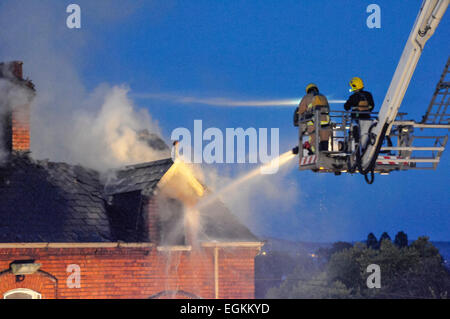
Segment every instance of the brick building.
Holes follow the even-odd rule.
[[[207,191],[184,163],[167,159],[125,167],[115,172],[112,178],[105,179],[96,171],[79,166],[33,159],[30,152],[29,109],[35,90],[31,81],[23,79],[21,62],[0,64],[0,115],[2,123],[0,137],[0,298],[254,298],[254,260],[262,244],[219,200],[199,210],[194,210],[195,204]],[[12,100],[10,90],[19,90]]]

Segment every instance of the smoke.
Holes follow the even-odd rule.
[[[19,59],[24,61],[24,74],[32,79],[36,86],[37,94],[31,108],[31,148],[33,157],[73,163],[104,171],[121,165],[155,160],[170,156],[169,152],[160,147],[156,149],[151,146],[159,143],[157,136],[160,132],[158,123],[153,121],[148,111],[136,107],[128,97],[128,88],[124,86],[102,84],[93,90],[89,90],[82,81],[79,73],[81,62],[88,52],[84,44],[92,37],[88,30],[83,29],[76,31],[68,29],[65,24],[65,7],[63,3],[52,1],[5,1],[0,4],[0,56],[6,61]],[[124,3],[115,2],[115,15],[111,10],[95,11],[97,21],[102,21],[102,17],[109,21],[124,16],[119,7],[136,8],[135,5],[128,6]],[[86,1],[81,8],[88,14],[90,7],[101,8]],[[105,1],[104,5],[109,7],[110,3]],[[130,15],[133,10],[128,10]]]
[[[215,106],[226,107],[290,107],[298,105],[301,99],[279,99],[257,100],[239,100],[227,98],[217,97],[206,98],[190,96],[181,96],[174,94],[164,94],[142,93],[133,94],[133,97],[144,99],[162,100],[182,104],[198,104]],[[330,104],[341,104],[345,103],[345,100],[328,99]]]
[[[147,109],[138,109],[128,97],[129,89],[125,86],[111,86],[103,84],[79,101],[79,106],[71,107],[75,102],[66,100],[55,105],[62,106],[62,110],[53,113],[52,106],[43,106],[43,99],[39,99],[32,107],[32,152],[37,157],[48,157],[52,159],[81,164],[88,167],[102,171],[124,165],[152,161],[169,157],[170,153],[168,149],[152,147],[152,143],[159,141],[160,130],[157,122],[153,120]],[[50,100],[57,100],[56,96],[50,96]],[[49,121],[54,121],[55,125],[50,125]],[[145,134],[150,138],[143,138]],[[47,94],[47,102],[50,94]],[[65,108],[67,113],[62,112]]]
[[[95,91],[93,95],[102,98],[102,103],[94,102],[94,105],[102,105],[98,110],[90,107],[85,110],[79,110],[73,118],[72,128],[68,137],[73,141],[63,144],[71,146],[67,148],[69,157],[72,161],[81,162],[85,165],[100,170],[107,168],[116,167],[126,164],[132,164],[151,161],[169,157],[169,148],[156,148],[148,144],[155,140],[142,139],[142,133],[147,132],[155,134],[160,134],[157,123],[153,121],[147,110],[136,108],[128,97],[128,88],[116,86],[110,87],[102,86]]]
[[[86,69],[90,48],[85,45],[93,38],[88,29],[70,30],[65,27],[65,2],[55,1],[28,1],[12,0],[0,2],[0,56],[3,61],[24,60],[24,75],[32,79],[36,86],[37,94],[31,107],[31,148],[33,157],[75,163],[100,170],[105,170],[121,165],[155,160],[166,156],[163,149],[149,146],[141,137],[145,130],[151,135],[161,133],[158,124],[145,109],[138,109],[129,96],[145,97],[141,95],[133,95],[126,86],[103,84],[93,89],[83,82],[80,71]],[[292,173],[295,161],[293,161],[274,174],[259,176],[224,194],[221,199],[238,218],[258,234],[263,234],[273,226],[267,221],[274,220],[273,214],[285,215],[280,220],[296,222],[295,216],[287,215],[299,200],[299,190]],[[220,167],[204,166],[196,172],[211,191],[218,191],[238,177],[247,173],[249,167],[242,166],[236,175],[236,167]],[[230,99],[210,99],[166,96],[163,100],[223,106],[294,106],[299,100],[255,101],[241,101]],[[98,10],[98,2],[79,2],[85,15],[90,13],[89,6],[96,7],[96,20],[110,22],[122,14],[111,15],[111,10]],[[119,8],[128,6],[121,2]],[[179,240],[168,238],[168,242]]]
[[[7,154],[4,136],[5,132],[4,127],[8,125],[7,118],[12,111],[13,111],[15,107],[26,105],[31,98],[29,90],[24,89],[20,86],[14,84],[10,81],[5,79],[0,79],[0,96],[2,97],[0,100],[0,164],[3,162]],[[5,66],[0,72],[6,76],[12,77],[12,75],[8,75],[9,71]],[[21,118],[20,117],[21,113],[16,113],[15,120],[20,122]]]
[[[272,233],[274,226],[279,226],[273,224],[273,220],[279,220],[281,228],[283,228],[283,223],[289,222],[290,226],[298,224],[302,222],[296,214],[296,210],[292,210],[301,203],[303,196],[294,174],[297,164],[295,160],[285,162],[287,163],[281,166],[276,174],[252,174],[252,172],[260,172],[259,166],[249,170],[249,165],[242,166],[240,170],[236,173],[222,167],[202,166],[203,167],[191,166],[195,171],[196,176],[207,186],[209,191],[211,191],[213,199],[222,201],[240,221],[249,227],[252,232],[259,236]],[[205,208],[200,210],[201,213],[207,213],[210,206],[208,196],[204,201],[199,203],[200,206],[207,205]],[[200,232],[201,230],[202,216],[200,214]],[[239,180],[246,180],[240,184]],[[252,178],[247,178],[250,174]]]

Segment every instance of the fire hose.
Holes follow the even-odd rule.
[[[384,141],[384,137],[379,139],[375,150],[374,155],[371,159],[368,166],[364,169],[362,165],[362,159],[368,149],[369,144],[373,146],[377,137],[372,133],[372,129],[378,124],[375,121],[370,127],[368,131],[369,137],[365,146],[361,145],[361,139],[360,128],[358,124],[358,132],[360,139],[357,150],[355,152],[355,165],[351,166],[349,158],[348,164],[348,168],[349,172],[353,173],[357,168],[362,175],[364,175],[365,181],[369,184],[373,184],[375,178],[374,173],[376,162],[377,157],[381,149],[382,145]],[[383,128],[380,134],[384,136],[390,124],[386,123]],[[370,179],[368,176],[370,173]]]

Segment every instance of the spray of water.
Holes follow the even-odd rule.
[[[187,256],[187,268],[193,279],[190,290],[200,294],[202,273],[197,270],[205,265],[200,263],[207,257],[205,250],[200,249],[201,245],[203,226],[202,214],[201,210],[216,202],[220,196],[226,195],[245,183],[249,182],[253,179],[259,176],[264,176],[264,172],[276,165],[280,167],[286,164],[296,157],[291,151],[289,151],[272,160],[272,161],[256,168],[235,180],[217,192],[203,196],[201,201],[192,207],[188,202],[184,207],[184,219],[179,221],[181,224],[174,228],[176,232],[184,228],[187,243],[191,246],[191,251]],[[183,275],[178,272],[178,266],[180,262],[180,253],[175,251],[167,250],[166,275],[168,279],[172,276],[176,279]],[[174,290],[174,297],[179,288],[177,280],[166,280],[166,290]]]
[[[297,156],[291,152],[293,151],[289,151],[282,154],[278,157],[274,159],[270,162],[259,167],[242,176],[218,191],[212,194],[210,194],[200,201],[197,205],[197,210],[205,207],[217,200],[219,197],[235,189],[244,183],[256,177],[264,175],[262,173],[277,164],[279,168]]]
[[[173,94],[163,94],[141,93],[139,94],[133,94],[133,97],[141,99],[161,100],[181,104],[198,104],[223,107],[292,107],[298,105],[301,99],[278,99],[256,100],[238,100],[218,97],[206,98],[187,96],[180,96]],[[330,99],[327,101],[331,104],[341,104],[345,103],[345,100],[340,100]]]
[[[185,212],[184,216],[185,218],[184,222],[185,224],[185,228],[187,232],[186,236],[188,237],[188,242],[193,246],[198,249],[199,238],[198,238],[200,230],[201,230],[200,219],[200,214],[199,210],[192,207],[185,207]]]

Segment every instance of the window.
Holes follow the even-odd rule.
[[[28,289],[19,288],[19,289],[10,290],[4,294],[4,299],[41,299],[41,294],[38,293],[32,290]]]

